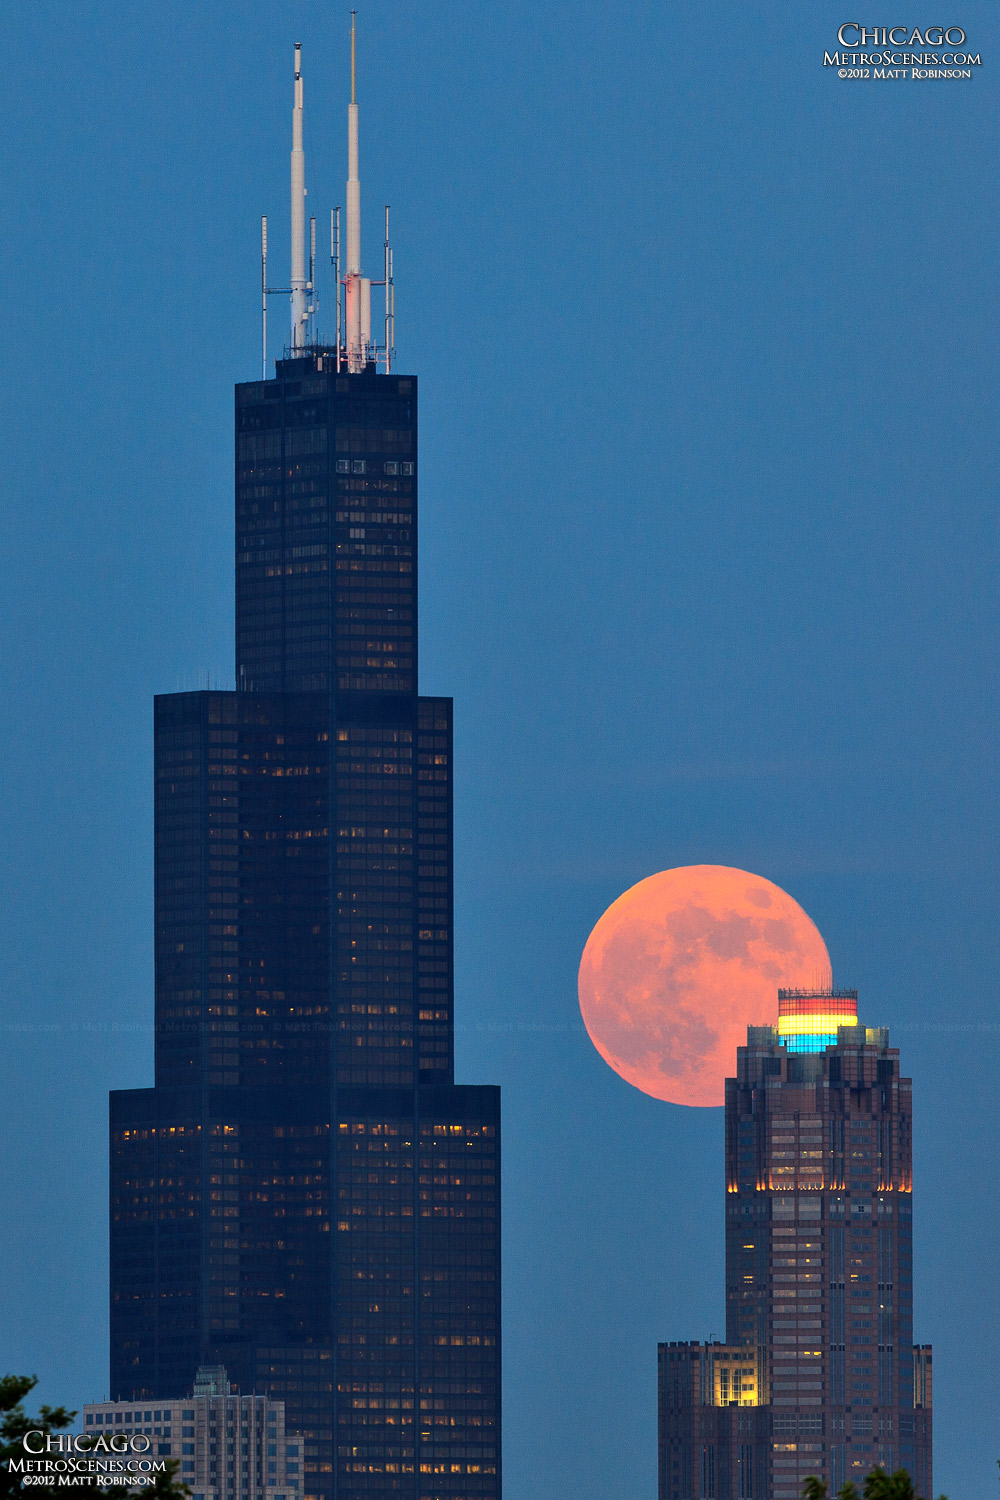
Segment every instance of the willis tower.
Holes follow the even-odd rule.
[[[296,47],[293,128],[291,341],[271,377],[236,387],[236,690],[171,694],[155,698],[155,1087],[111,1094],[111,1397],[172,1398],[190,1389],[199,1365],[223,1365],[242,1391],[285,1401],[287,1426],[305,1435],[304,1495],[342,1500],[388,1494],[423,1500],[492,1500],[500,1495],[499,1089],[455,1085],[453,1059],[452,700],[417,694],[418,381],[394,370],[392,263],[386,235],[384,335],[372,338],[371,282],[362,272],[353,25],[345,263],[340,265],[339,210],[331,242],[338,287],[336,341],[322,345],[313,337],[315,222],[307,268],[300,50]]]

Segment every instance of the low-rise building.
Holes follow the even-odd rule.
[[[84,1407],[84,1431],[95,1434],[111,1432],[125,1436],[143,1434],[150,1439],[149,1457],[177,1462],[179,1479],[192,1491],[193,1500],[301,1500],[304,1444],[300,1435],[286,1433],[284,1403],[258,1395],[233,1393],[223,1367],[204,1367],[198,1370],[192,1394],[171,1399],[87,1403]]]

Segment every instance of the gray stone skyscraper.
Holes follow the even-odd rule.
[[[912,1089],[885,1030],[858,1024],[856,991],[780,991],[778,1027],[751,1027],[737,1057],[737,1076],[726,1082],[726,1273],[727,1329],[725,1345],[663,1344],[659,1347],[659,1500],[794,1500],[808,1474],[824,1477],[834,1494],[846,1479],[858,1480],[876,1465],[907,1468],[924,1496],[931,1492],[931,1350],[912,1343]]]

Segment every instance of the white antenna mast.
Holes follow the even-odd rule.
[[[303,144],[303,86],[301,70],[301,44],[296,44],[294,50],[295,70],[293,114],[293,143],[291,155],[291,326],[293,355],[304,351],[307,340],[308,307],[306,294],[307,286],[305,259],[305,168]]]
[[[346,189],[346,320],[348,369],[353,373],[362,371],[366,365],[371,336],[370,281],[361,275],[361,206],[359,168],[358,112],[356,88],[356,41],[355,22],[356,12],[352,10],[351,41],[351,99],[348,111],[348,179]]]
[[[384,353],[386,374],[390,372],[392,364],[394,337],[394,292],[392,274],[391,248],[389,238],[389,222],[390,206],[385,204],[384,271],[385,306],[384,327],[385,344]]]
[[[337,300],[336,337],[336,369],[339,374],[341,366],[342,330],[341,274],[340,273],[340,205],[331,211],[331,262],[334,272]]]
[[[267,375],[267,296],[268,292],[267,283],[267,217],[262,215],[261,224],[261,281],[262,303],[262,379],[266,381]]]

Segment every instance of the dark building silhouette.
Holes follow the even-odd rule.
[[[884,1029],[858,1024],[856,990],[780,991],[778,1027],[752,1027],[737,1055],[737,1076],[726,1081],[726,1273],[727,1329],[726,1344],[669,1343],[659,1348],[659,1500],[794,1500],[808,1474],[825,1478],[833,1495],[849,1479],[858,1483],[875,1466],[908,1469],[920,1495],[931,1496],[931,1349],[912,1344],[912,1088]]]
[[[355,1500],[377,1494],[458,1500],[500,1496],[499,1090],[455,1085],[453,1062],[452,701],[417,695],[417,381],[393,370],[388,287],[385,347],[370,340],[370,293],[351,247],[358,114],[352,101],[352,168],[348,191],[347,337],[326,348],[309,340],[293,216],[293,340],[274,377],[236,387],[236,690],[173,694],[155,699],[156,1087],[111,1095],[111,1397],[151,1401],[189,1390],[200,1365],[223,1365],[240,1390],[284,1402],[289,1428],[304,1435],[303,1495]],[[301,79],[296,52],[296,128],[301,142]]]

